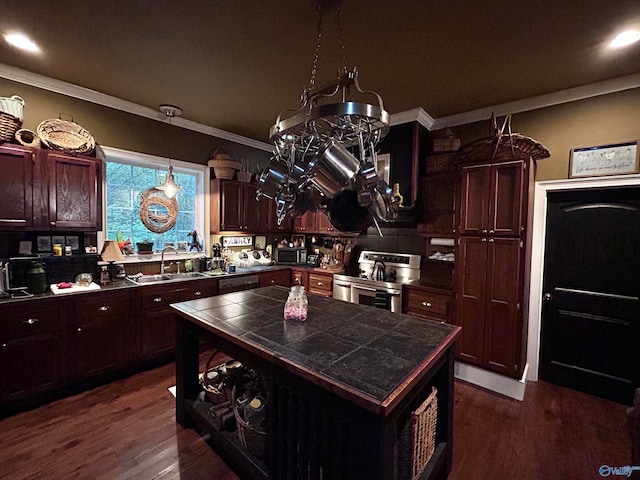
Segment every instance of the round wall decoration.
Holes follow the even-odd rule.
[[[140,219],[147,229],[155,233],[163,233],[174,227],[177,221],[178,205],[176,198],[168,198],[162,191],[154,187],[144,191],[141,195],[140,209],[139,211]]]

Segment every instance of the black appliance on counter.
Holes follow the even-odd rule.
[[[13,289],[19,289],[27,286],[26,272],[34,261],[41,262],[46,272],[46,280],[47,284],[56,284],[62,282],[73,282],[78,274],[83,273],[89,273],[93,275],[94,279],[98,277],[98,254],[81,254],[83,255],[61,256],[34,256],[12,257],[8,259],[8,267],[9,287]]]
[[[307,265],[307,251],[305,247],[280,247],[275,249],[275,260],[277,264],[290,265]]]

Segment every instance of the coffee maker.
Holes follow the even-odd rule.
[[[222,245],[219,243],[214,243],[212,246],[212,250],[211,269],[215,271],[216,270],[220,270],[225,271],[225,260],[222,256],[221,251],[222,253]]]

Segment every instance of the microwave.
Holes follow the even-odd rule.
[[[295,265],[300,264],[306,264],[307,260],[307,253],[306,248],[302,247],[284,247],[275,249],[275,260],[277,264]]]

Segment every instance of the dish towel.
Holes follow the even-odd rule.
[[[374,307],[379,308],[390,310],[390,295],[385,292],[380,290],[376,290],[375,295],[374,302]]]

